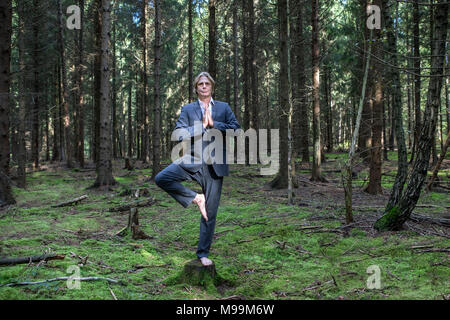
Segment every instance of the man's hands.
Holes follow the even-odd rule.
[[[212,118],[211,114],[209,110],[209,108],[205,108],[205,110],[203,120],[203,127],[205,128],[209,127],[208,126],[212,128],[214,126],[214,122]]]

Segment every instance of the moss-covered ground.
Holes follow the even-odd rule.
[[[114,172],[118,185],[110,191],[86,189],[94,182],[95,170],[70,170],[48,165],[46,170],[27,174],[27,189],[13,188],[17,205],[0,210],[0,257],[34,256],[47,252],[67,255],[63,260],[0,267],[0,295],[0,299],[114,299],[113,295],[118,299],[219,299],[233,296],[245,299],[448,299],[450,294],[449,229],[439,225],[408,222],[403,231],[377,233],[370,227],[381,215],[395,177],[395,161],[385,161],[382,184],[384,195],[368,196],[363,190],[368,174],[367,169],[361,171],[354,181],[354,224],[345,229],[344,197],[340,181],[339,162],[346,154],[328,154],[323,169],[329,184],[309,182],[308,166],[298,167],[299,188],[295,190],[294,205],[288,205],[286,190],[268,190],[263,186],[274,177],[259,176],[258,166],[232,166],[230,176],[225,178],[213,244],[210,255],[223,282],[218,286],[198,287],[171,281],[182,271],[185,264],[194,258],[198,238],[200,214],[194,204],[185,209],[150,181],[151,169],[122,170],[123,163],[116,163]],[[109,212],[110,208],[133,201],[134,197],[125,191],[145,187],[156,200],[154,206],[139,208],[140,228],[153,239],[133,240],[130,236],[120,237],[114,234],[127,224],[127,212]],[[422,194],[416,213],[432,216],[446,216],[450,207],[450,196],[440,191]],[[110,283],[104,280],[82,281],[79,289],[69,289],[65,281],[56,281],[38,285],[2,286],[13,282],[36,281],[72,275],[68,268],[74,265],[79,267],[81,277],[95,276],[120,280],[120,283]],[[368,288],[368,266],[378,265],[380,272],[380,289]],[[87,193],[88,199],[72,206],[57,208],[51,206],[75,198]],[[449,169],[444,166],[439,178],[448,184]],[[201,190],[192,182],[185,182],[195,190]],[[395,160],[393,152],[389,157]]]

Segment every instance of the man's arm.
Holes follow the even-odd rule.
[[[185,106],[181,108],[181,113],[176,123],[176,128],[175,126],[174,132],[178,129],[182,129],[186,130],[190,134],[187,136],[180,135],[178,139],[180,141],[184,139],[200,136],[205,132],[205,129],[201,121],[198,121],[198,125],[196,122],[193,126],[189,126],[189,116]],[[182,130],[179,131],[182,132]]]
[[[226,104],[226,111],[225,122],[222,122],[214,120],[214,123],[213,128],[217,129],[224,132],[228,129],[232,129],[236,130],[241,128],[233,112],[228,104]]]

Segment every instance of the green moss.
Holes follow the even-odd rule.
[[[386,231],[391,230],[395,226],[399,216],[401,213],[400,208],[399,210],[398,206],[394,206],[386,213],[379,219],[378,219],[374,225],[374,228],[380,231]]]

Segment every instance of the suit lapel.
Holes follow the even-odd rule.
[[[202,114],[200,105],[198,100],[197,99],[194,109],[197,116],[200,121],[202,120]]]

